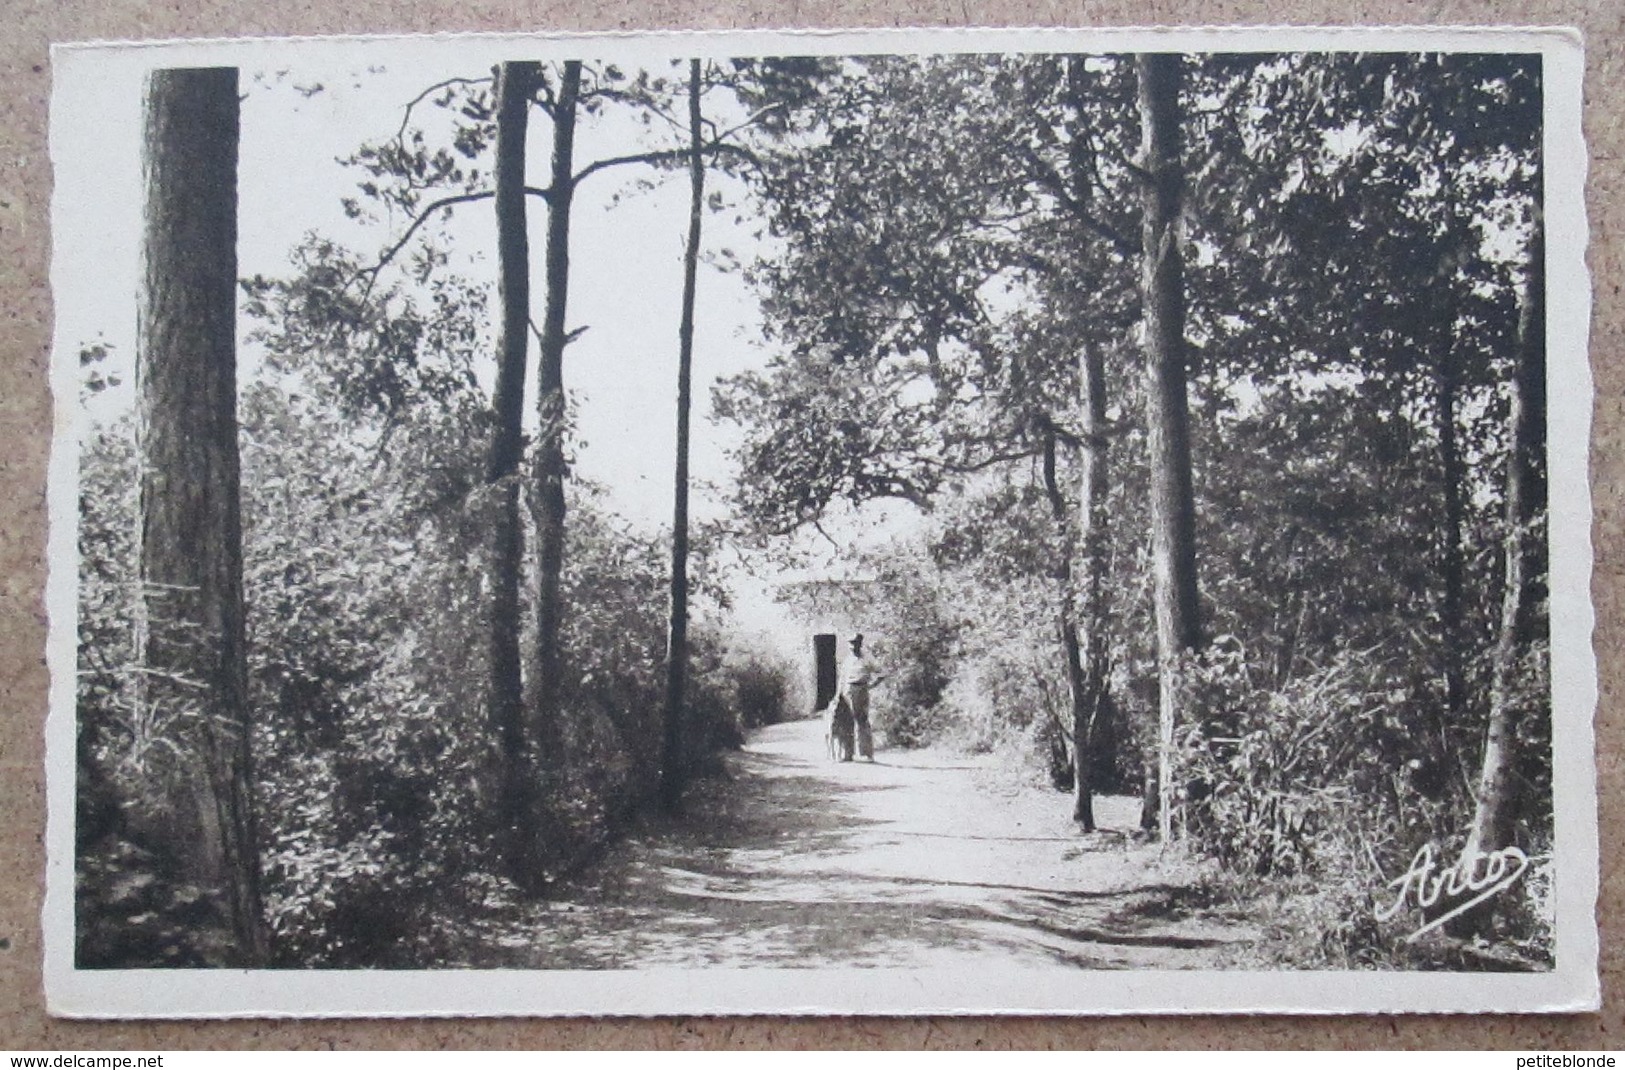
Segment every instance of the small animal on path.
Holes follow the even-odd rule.
[[[855,732],[856,724],[850,704],[844,696],[838,696],[817,712],[825,721],[825,739],[828,756],[833,760],[848,762],[853,760],[855,745]]]

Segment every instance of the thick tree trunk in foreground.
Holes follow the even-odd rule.
[[[1475,814],[1464,856],[1469,858],[1513,844],[1520,800],[1514,781],[1517,723],[1514,690],[1521,657],[1532,637],[1538,553],[1530,529],[1545,507],[1546,491],[1543,461],[1546,393],[1544,231],[1538,215],[1528,280],[1518,327],[1518,361],[1511,404],[1512,447],[1508,461],[1503,544],[1505,584],[1493,663],[1489,718]]]
[[[702,224],[704,189],[704,165],[701,153],[703,132],[700,105],[701,60],[690,62],[689,111],[691,142],[690,176],[691,190],[689,223],[684,258],[684,275],[679,334],[673,533],[671,555],[670,608],[661,785],[662,804],[669,811],[676,811],[680,805],[686,771],[683,752],[685,736],[684,718],[687,669],[688,523],[689,460],[691,385],[698,256]]]
[[[1183,188],[1180,121],[1181,57],[1175,53],[1137,54],[1138,96],[1142,127],[1142,167],[1150,174],[1143,187],[1142,288],[1154,594],[1159,670],[1159,722],[1158,807],[1159,831],[1165,843],[1172,833],[1172,756],[1175,724],[1183,695],[1181,665],[1185,656],[1201,647],[1194,532],[1194,513],[1189,440],[1184,325],[1185,313],[1179,219]]]
[[[534,668],[534,740],[539,760],[547,770],[557,768],[563,736],[560,715],[562,657],[560,592],[564,553],[566,464],[564,435],[567,415],[562,373],[563,355],[568,339],[565,328],[569,275],[569,229],[574,190],[574,136],[582,66],[579,61],[566,61],[552,107],[553,131],[545,270],[545,308],[540,343],[538,403],[540,421],[537,435],[534,495],[535,499],[538,584]]]
[[[526,756],[520,641],[521,630],[520,595],[523,544],[518,471],[523,447],[522,426],[523,398],[528,350],[530,294],[526,193],[526,150],[529,107],[540,73],[536,62],[502,63],[496,77],[495,203],[499,272],[498,372],[493,403],[496,418],[485,478],[496,487],[496,517],[488,533],[492,586],[488,642],[489,657],[488,714],[497,741],[500,782],[497,819],[502,850],[511,869],[518,873],[527,869],[525,827],[532,782]]]
[[[171,846],[183,861],[184,877],[217,897],[243,965],[263,963],[268,948],[261,903],[247,680],[236,403],[237,170],[239,107],[236,69],[156,70],[148,86],[145,119],[146,205],[136,367],[140,469],[140,574],[142,593],[137,624],[138,702],[160,720],[174,720],[181,761]]]

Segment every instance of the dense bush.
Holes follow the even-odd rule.
[[[486,717],[487,602],[482,560],[494,497],[479,481],[484,419],[477,395],[454,395],[372,430],[311,384],[269,371],[245,387],[241,401],[245,575],[263,891],[277,965],[408,967],[444,958],[436,920],[466,895],[514,897],[494,857],[495,750]],[[127,421],[87,438],[81,462],[79,956],[86,965],[229,965],[231,949],[213,901],[174,872],[163,846],[176,832],[167,806],[184,771],[168,721],[131,701],[129,663],[135,618],[133,449]],[[651,796],[658,783],[664,698],[666,626],[666,535],[635,533],[607,511],[588,487],[572,493],[570,550],[564,579],[567,620],[563,750],[536,804],[547,831],[546,871],[554,877],[583,860]],[[692,627],[685,760],[694,776],[710,769],[716,749],[740,745],[748,725],[783,719],[791,683],[785,665],[729,647],[719,631],[701,622]],[[207,922],[222,939],[196,936]]]
[[[792,718],[796,698],[794,685],[795,671],[781,656],[742,650],[724,669],[731,679],[735,707],[739,712],[743,727],[747,730],[779,723]]]
[[[135,549],[137,483],[131,422],[126,416],[82,442],[78,538],[79,554],[75,844],[75,961],[81,968],[237,965],[237,954],[221,902],[186,878],[173,847],[186,834],[171,803],[189,782],[185,737],[179,729],[189,715],[185,710],[144,708],[134,701],[137,677],[134,672],[136,568]]]
[[[1202,723],[1188,727],[1178,743],[1177,820],[1192,847],[1221,863],[1235,889],[1251,896],[1267,893],[1280,908],[1271,917],[1265,950],[1292,964],[1354,968],[1364,966],[1515,967],[1546,959],[1551,932],[1541,865],[1548,849],[1538,809],[1525,822],[1522,847],[1538,864],[1526,880],[1506,895],[1498,920],[1506,953],[1499,960],[1452,940],[1442,931],[1414,946],[1405,939],[1416,926],[1414,910],[1403,910],[1386,922],[1376,916],[1395,897],[1389,883],[1408,868],[1417,850],[1430,843],[1448,859],[1458,858],[1472,813],[1470,801],[1439,790],[1430,743],[1417,732],[1420,702],[1437,701],[1408,664],[1402,668],[1370,652],[1341,651],[1322,667],[1272,688],[1234,640],[1221,640],[1189,667],[1193,705],[1202,711]]]
[[[1201,724],[1186,726],[1178,750],[1176,807],[1188,835],[1232,870],[1262,877],[1288,878],[1316,871],[1326,837],[1340,831],[1355,800],[1388,785],[1394,768],[1405,770],[1405,761],[1394,761],[1394,740],[1383,738],[1405,710],[1393,708],[1395,693],[1380,666],[1346,653],[1313,674],[1292,680],[1280,691],[1254,685],[1243,649],[1236,642],[1220,640],[1189,671],[1192,700],[1206,712]],[[1376,823],[1377,828],[1423,816],[1419,797],[1400,782],[1387,791]]]
[[[948,691],[953,678],[953,659],[958,637],[958,624],[935,599],[915,598],[895,619],[897,627],[876,644],[878,673],[886,679],[884,709],[877,711],[877,725],[889,744],[907,747],[924,746],[953,728],[954,712],[947,703]]]

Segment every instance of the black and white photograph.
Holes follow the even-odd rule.
[[[781,1013],[846,1014],[1588,1010],[1598,1002],[1586,272],[1578,37],[1560,30],[1179,30],[326,38],[58,46],[53,58],[54,300],[47,989],[53,1011],[74,1016]]]

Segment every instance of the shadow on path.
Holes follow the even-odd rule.
[[[1209,968],[1222,965],[1227,949],[1250,942],[1256,934],[1238,919],[1190,903],[1189,881],[1159,865],[1156,848],[1131,843],[1120,832],[1112,847],[1082,852],[1063,797],[1037,789],[993,792],[988,770],[973,760],[958,764],[935,752],[887,752],[883,762],[832,763],[825,757],[821,723],[804,721],[765,728],[728,761],[728,775],[695,784],[683,819],[649,825],[615,845],[520,924],[485,933],[465,965],[556,968],[876,966],[922,968],[1065,964],[1096,968]],[[1097,807],[1103,826],[1127,831],[1137,819],[1135,800],[1101,799]]]

